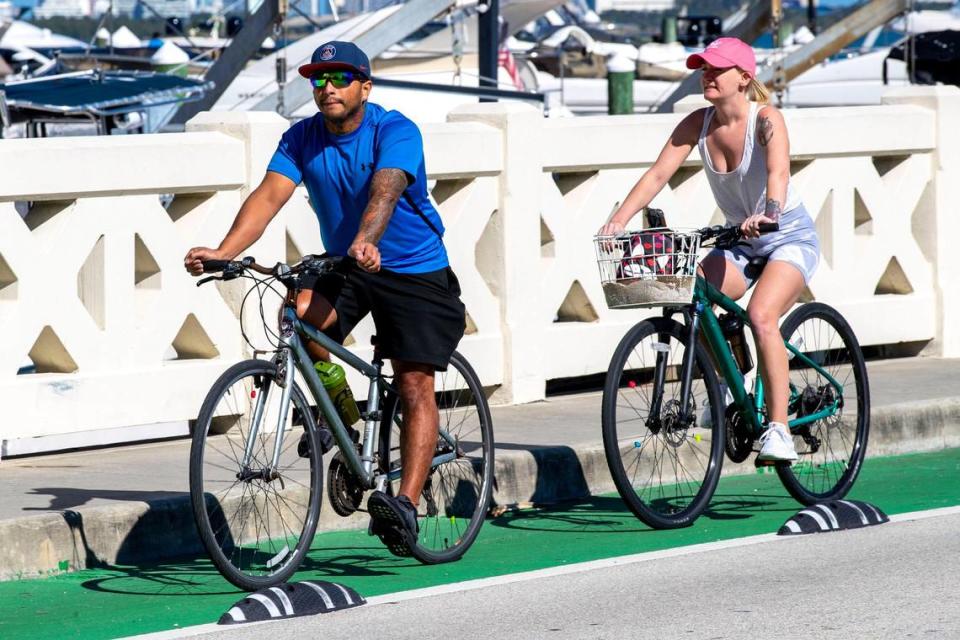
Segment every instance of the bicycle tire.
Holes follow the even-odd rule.
[[[806,505],[843,498],[849,492],[860,472],[866,451],[869,432],[870,412],[869,384],[865,362],[859,343],[852,329],[840,313],[826,304],[813,302],[800,306],[789,315],[781,326],[781,334],[785,341],[796,340],[797,335],[805,338],[805,342],[800,350],[815,360],[822,359],[821,365],[834,366],[829,372],[844,388],[844,400],[841,413],[830,418],[816,421],[810,431],[812,436],[820,440],[822,456],[817,452],[810,454],[811,460],[804,460],[803,450],[799,445],[800,460],[792,466],[785,463],[778,463],[776,467],[779,478],[792,497]],[[804,388],[817,392],[823,385],[810,383],[809,372],[814,370],[801,367],[798,359],[792,358],[790,366],[791,384],[805,383]],[[835,343],[824,344],[828,333],[823,326],[812,326],[818,321],[831,327],[842,344],[842,348]],[[792,404],[789,418],[797,417],[796,410],[812,410],[816,407],[804,409],[799,401]],[[847,412],[852,405],[857,411],[851,430]],[[795,444],[809,447],[803,437],[794,435]],[[850,398],[849,379],[853,375],[855,398]],[[833,446],[846,446],[839,456]],[[821,383],[826,383],[826,379],[817,374]],[[810,330],[803,329],[806,323],[811,323]],[[835,473],[841,464],[841,473]],[[846,437],[845,433],[852,434],[852,438]]]
[[[708,505],[718,483],[724,456],[725,428],[718,378],[704,347],[697,341],[694,352],[696,371],[694,382],[699,382],[691,392],[692,401],[709,402],[713,425],[708,429],[699,428],[696,423],[685,428],[673,419],[679,408],[680,381],[674,380],[663,384],[663,404],[659,413],[664,426],[649,423],[655,377],[656,355],[647,360],[641,346],[645,344],[658,354],[666,353],[674,378],[681,369],[682,355],[675,352],[679,347],[688,348],[688,329],[672,319],[654,318],[634,325],[621,340],[611,360],[605,380],[602,403],[602,433],[607,463],[618,492],[630,510],[643,522],[657,530],[690,526]],[[676,452],[667,471],[667,485],[663,483],[664,461],[671,452]],[[642,415],[632,401],[648,399],[646,416]],[[686,464],[695,459],[703,471],[687,471]],[[707,436],[710,440],[708,449],[702,445]],[[659,487],[653,486],[659,469]],[[667,390],[675,394],[667,400]],[[698,408],[694,407],[695,416],[699,417]]]
[[[243,449],[248,440],[251,406],[261,395],[264,409],[260,422],[270,424],[263,416],[272,417],[274,397],[278,407],[281,389],[276,383],[277,367],[273,362],[253,359],[235,364],[220,376],[207,394],[193,429],[190,462],[190,494],[197,531],[214,565],[227,580],[241,589],[252,591],[286,582],[296,571],[310,547],[318,524],[322,490],[322,462],[316,424],[304,393],[295,382],[291,393],[287,424],[279,468],[281,472],[277,478],[240,479]],[[256,441],[252,466],[272,460],[273,447],[269,427],[261,427]],[[301,425],[307,434],[309,445],[308,457],[302,459],[297,452]],[[258,502],[268,510],[276,503],[275,529],[271,529],[271,514],[260,515]],[[296,408],[304,423],[294,426],[292,418]],[[228,487],[215,493],[207,490],[227,483]],[[262,495],[253,495],[257,486],[263,488]],[[228,466],[232,456],[236,468]],[[261,530],[267,536],[261,541]],[[244,434],[244,418],[248,429]]]
[[[411,550],[413,556],[423,564],[437,564],[455,561],[462,557],[474,542],[487,514],[492,494],[494,467],[494,445],[492,420],[486,395],[475,371],[461,354],[453,352],[447,372],[438,372],[441,387],[437,394],[441,427],[457,440],[457,457],[430,470],[418,510],[419,533],[417,543]],[[402,419],[401,403],[397,394],[389,393],[385,401],[379,438],[379,464],[383,474],[398,468],[400,459],[399,436]],[[398,479],[387,484],[387,492],[395,496],[400,484]],[[438,452],[445,451],[446,443],[438,437]],[[463,386],[457,384],[458,377],[463,379]]]

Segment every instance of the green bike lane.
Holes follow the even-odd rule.
[[[409,559],[395,558],[362,530],[319,534],[303,567],[293,580],[322,579],[348,584],[366,597],[601,559],[774,532],[801,507],[787,495],[774,472],[723,478],[709,509],[691,528],[655,532],[636,520],[615,494],[552,507],[509,511],[487,522],[475,544],[461,562],[428,567]],[[0,638],[114,638],[213,622],[243,595],[224,580],[205,558],[189,558],[160,564],[109,567],[41,579],[0,583]],[[892,514],[960,505],[960,448],[937,452],[868,459],[850,498],[869,501]]]

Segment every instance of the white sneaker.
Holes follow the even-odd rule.
[[[777,422],[770,422],[768,428],[760,437],[761,450],[757,457],[757,461],[773,462],[780,461],[795,462],[798,458],[794,444],[793,439],[786,426]]]

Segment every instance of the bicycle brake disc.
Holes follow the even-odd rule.
[[[745,424],[740,413],[735,405],[729,405],[725,411],[726,430],[725,449],[727,456],[733,463],[741,463],[753,452],[754,438]]]
[[[343,517],[349,516],[358,510],[362,502],[364,490],[357,482],[347,466],[341,453],[339,451],[331,458],[327,472],[327,489],[328,497],[332,507],[337,514]]]

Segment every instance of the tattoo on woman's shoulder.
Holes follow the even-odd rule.
[[[765,209],[764,215],[774,222],[778,222],[782,212],[781,206],[779,202],[773,199],[767,199]]]
[[[774,134],[773,125],[769,118],[761,114],[758,121],[757,135],[759,141],[762,146],[767,146]]]

